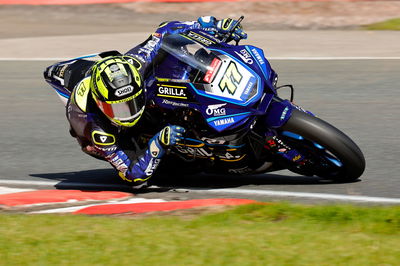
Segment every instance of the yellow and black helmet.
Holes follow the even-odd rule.
[[[124,56],[111,56],[103,59],[95,64],[92,68],[92,75],[90,83],[90,87],[92,95],[97,105],[104,114],[115,124],[120,126],[131,127],[135,125],[139,120],[144,110],[145,104],[145,95],[142,78],[136,68],[126,60]]]

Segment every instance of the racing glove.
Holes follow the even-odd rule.
[[[182,134],[186,131],[183,127],[172,125],[168,126],[167,126],[150,139],[149,143],[149,147],[151,155],[155,158],[160,158],[164,155],[165,151],[165,149],[169,148],[169,147],[177,145],[177,143],[183,139],[183,135]]]
[[[225,37],[225,35],[229,33],[237,23],[237,20],[232,20],[234,19],[226,18],[228,19],[223,19],[217,22],[216,26],[218,33],[221,37]],[[231,35],[227,40],[227,42],[234,40],[238,42],[242,39],[247,39],[247,33],[245,33],[241,24],[239,24]]]
[[[198,18],[198,22],[204,30],[209,31],[214,31],[218,30],[216,28],[217,21],[218,22],[216,18],[212,16],[203,16]]]
[[[179,141],[183,139],[182,135],[185,131],[186,130],[182,127],[173,125],[171,126],[167,126],[158,133],[158,137],[161,143],[164,147],[172,146],[176,145]]]

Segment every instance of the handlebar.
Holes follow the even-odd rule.
[[[222,40],[222,42],[226,42],[229,38],[234,33],[236,29],[244,18],[244,16],[241,16],[237,21],[236,23],[228,33],[227,32],[225,36]],[[236,44],[237,46],[240,40],[239,41],[238,40]]]

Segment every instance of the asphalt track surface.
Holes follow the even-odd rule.
[[[161,188],[145,192],[142,196],[151,197],[162,197],[172,199],[206,198],[210,195],[202,192],[204,188],[210,189],[225,188],[245,190],[304,192],[379,197],[400,198],[400,180],[399,176],[400,148],[400,116],[399,77],[400,60],[272,60],[271,63],[280,76],[280,84],[295,84],[295,101],[348,134],[363,150],[367,163],[367,169],[359,182],[344,184],[335,184],[323,182],[316,178],[304,177],[284,171],[269,174],[245,177],[219,176],[180,176],[176,175],[159,177],[156,182]],[[36,182],[41,181],[50,181],[55,183],[57,188],[82,188],[76,183],[109,184],[102,189],[112,189],[119,185],[115,172],[107,163],[96,160],[82,153],[76,141],[69,136],[67,123],[63,106],[53,90],[42,79],[42,70],[53,61],[0,61],[0,119],[1,125],[0,182],[7,180]],[[234,194],[228,196],[264,200],[274,200],[271,196]],[[162,188],[176,188],[172,192]],[[227,196],[222,192],[213,196]],[[187,188],[191,188],[190,192],[183,193]],[[312,201],[319,202],[319,198]]]

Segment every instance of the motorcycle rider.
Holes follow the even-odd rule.
[[[54,87],[67,89],[72,92],[66,106],[66,113],[70,126],[70,134],[76,138],[84,152],[96,158],[107,161],[117,170],[120,177],[134,188],[139,188],[147,185],[147,181],[157,168],[168,147],[176,145],[181,141],[185,129],[175,125],[158,125],[145,108],[146,102],[146,84],[149,78],[147,74],[160,48],[162,38],[168,34],[181,33],[194,29],[201,29],[222,39],[236,26],[237,21],[230,19],[217,20],[215,17],[207,16],[191,22],[180,22],[176,21],[162,23],[156,31],[146,41],[122,55],[115,51],[107,52],[99,54],[103,58],[97,61],[90,61],[83,58],[60,62],[46,68],[44,75],[47,82]],[[227,41],[234,40],[246,39],[247,35],[239,24]],[[140,133],[142,128],[157,128],[165,126],[148,140],[143,138]]]

